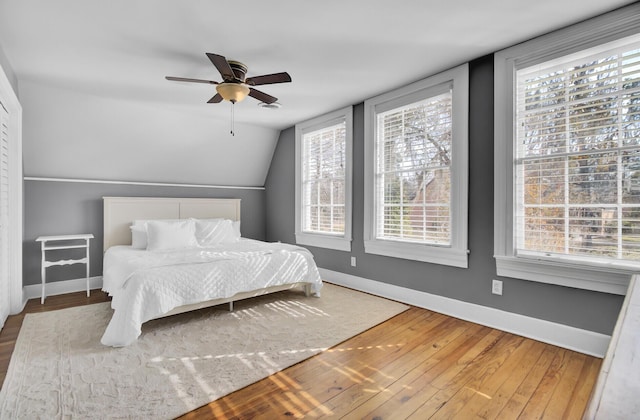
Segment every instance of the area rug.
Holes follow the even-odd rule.
[[[0,419],[47,418],[138,418],[153,419],[174,418],[312,356],[378,324],[407,309],[406,305],[325,283],[321,298],[308,297],[295,289],[235,303],[235,312],[227,312],[224,307],[210,308],[146,323],[137,342],[125,348],[104,347],[99,341],[112,313],[108,302],[43,313],[26,315],[18,337],[4,384],[0,392]]]

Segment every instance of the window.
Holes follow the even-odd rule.
[[[467,212],[468,136],[468,66],[464,65],[397,90],[365,101],[365,252],[369,253],[467,268]]]
[[[351,251],[351,193],[352,115],[352,107],[343,109],[296,125],[296,241],[300,244],[346,251]]]
[[[640,34],[629,35],[622,26],[612,32],[609,26],[604,38],[588,24],[584,31],[564,31],[496,54],[496,254],[498,274],[615,293],[624,293],[629,275],[640,267]],[[511,81],[511,92],[502,77]],[[583,36],[573,39],[578,32]],[[510,220],[506,227],[503,220]]]

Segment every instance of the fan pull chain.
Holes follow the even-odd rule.
[[[234,112],[235,104],[236,103],[232,102],[231,113],[231,125],[230,134],[233,136],[235,136],[234,129]]]

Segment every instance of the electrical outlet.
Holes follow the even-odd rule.
[[[499,280],[495,280],[495,278],[492,282],[492,293],[498,295],[502,295],[503,289],[503,282]]]
[[[351,258],[351,266],[356,267],[356,258],[357,257],[353,256]]]

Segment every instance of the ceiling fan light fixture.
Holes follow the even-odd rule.
[[[217,91],[223,99],[233,103],[239,102],[243,100],[247,97],[250,92],[250,88],[246,84],[242,83],[233,83],[224,82],[215,86]]]

